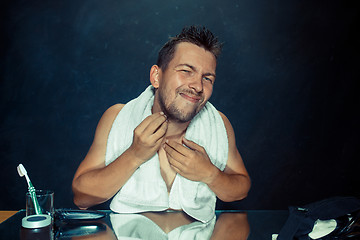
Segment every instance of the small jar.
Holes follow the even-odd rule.
[[[33,215],[27,216],[22,219],[22,225],[20,233],[20,239],[23,240],[52,240],[53,238],[53,234],[51,222],[52,222],[51,216],[44,214],[40,214],[38,215]]]

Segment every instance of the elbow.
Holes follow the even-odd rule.
[[[74,203],[79,209],[84,210],[85,210],[96,205],[106,202],[109,199],[100,198],[98,197],[80,193],[78,196],[75,193],[73,200]]]
[[[73,188],[73,194],[74,194],[73,198],[73,202],[78,208],[82,210],[86,210],[88,208],[92,206],[88,206],[84,200],[85,199],[87,199],[83,196],[84,195],[74,189],[74,186]]]
[[[75,192],[74,190],[74,194],[73,201],[74,203],[79,209],[84,210],[85,210],[91,207],[104,202],[105,201],[96,197],[92,196],[83,193]]]
[[[79,200],[79,197],[74,196],[73,201],[76,206],[81,210],[85,210],[89,208],[90,207],[92,206],[87,206],[83,201],[82,202],[80,198]]]
[[[235,201],[239,201],[244,199],[248,196],[248,192],[245,193],[238,197]]]
[[[226,202],[230,202],[239,201],[245,199],[248,195],[248,191],[245,189],[241,189],[241,191],[236,191],[228,192],[220,194],[217,196],[221,201]]]
[[[235,195],[231,194],[224,196],[218,198],[224,202],[230,202],[239,201],[245,199],[247,196],[247,191],[246,193],[240,194]]]
[[[228,192],[219,199],[223,201],[226,202],[230,202],[239,201],[244,199],[247,197],[251,187],[251,181],[249,177],[247,177],[247,179],[238,189],[238,191],[230,191]]]
[[[242,188],[242,190],[238,197],[235,201],[242,200],[246,198],[247,197],[251,187],[251,182],[250,177],[245,178],[247,179],[247,180],[241,188]]]
[[[78,189],[73,185],[73,188],[72,188],[74,196],[73,199],[74,204],[80,209],[83,210],[85,210],[91,207],[102,203],[110,199],[101,197],[88,193],[86,193]]]
[[[79,209],[84,210],[85,210],[92,206],[93,205],[89,205],[87,202],[88,197],[78,189],[77,184],[77,182],[74,178],[72,185],[73,198],[73,202]]]

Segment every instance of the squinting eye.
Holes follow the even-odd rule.
[[[212,79],[211,79],[207,77],[202,78],[207,81],[210,81],[212,83],[213,82]]]

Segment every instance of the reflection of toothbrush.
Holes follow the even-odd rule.
[[[30,180],[27,174],[27,172],[23,165],[21,164],[19,164],[19,166],[17,168],[18,173],[20,177],[21,177],[25,176],[28,186],[29,193],[34,205],[36,215],[37,214],[42,214],[38,201],[36,196],[35,189]]]

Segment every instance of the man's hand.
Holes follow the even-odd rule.
[[[156,113],[151,115],[146,118],[136,127],[134,131],[133,142],[129,149],[132,151],[136,159],[141,161],[143,163],[150,159],[159,149],[161,145],[168,127],[168,122],[166,116],[162,113]]]
[[[166,141],[164,145],[164,150],[166,151],[169,163],[174,168],[177,173],[190,180],[197,181],[201,181],[207,184],[211,183],[217,172],[217,168],[212,164],[204,148],[193,142],[184,138],[183,139],[183,143],[185,146],[174,141]]]

